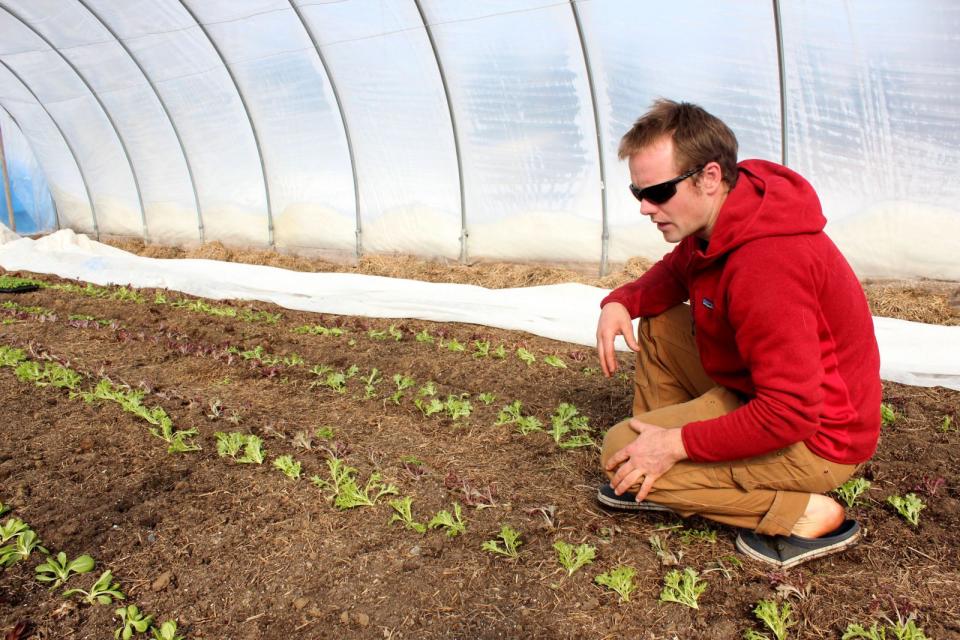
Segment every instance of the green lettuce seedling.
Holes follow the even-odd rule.
[[[415,406],[422,412],[425,417],[428,417],[444,410],[444,403],[437,398],[431,398],[429,402],[427,402],[422,398],[416,398],[414,401]]]
[[[250,464],[262,464],[265,459],[265,454],[263,448],[263,443],[262,439],[254,435],[247,435],[244,447],[244,455],[237,459],[237,463]]]
[[[327,460],[330,477],[329,481],[316,475],[311,477],[311,482],[322,489],[329,490],[335,506],[342,510],[363,506],[374,506],[380,498],[386,495],[395,495],[400,492],[395,485],[383,482],[379,472],[373,472],[364,487],[360,488],[356,478],[358,470],[345,464],[340,458],[332,457]]]
[[[881,626],[874,622],[868,630],[858,623],[849,624],[840,640],[887,640],[887,630],[891,631],[893,635],[891,640],[929,640],[921,628],[917,627],[912,614],[904,620],[898,613],[898,618],[895,622],[888,620],[889,624]]]
[[[776,640],[786,640],[789,628],[797,623],[791,618],[792,612],[790,604],[785,601],[779,609],[775,601],[767,600],[760,600],[752,612],[772,632]],[[765,639],[769,640],[766,634],[751,630],[745,633],[745,640],[758,640]]]
[[[151,628],[153,640],[186,640],[185,636],[177,635],[177,623],[172,620],[163,622],[159,627],[155,626]]]
[[[550,366],[557,368],[567,369],[566,363],[559,357],[555,355],[549,355],[544,358],[544,362]]]
[[[637,588],[633,580],[636,571],[633,567],[622,565],[597,576],[593,580],[600,585],[605,586],[618,594],[621,602],[625,601],[629,601],[629,596]]]
[[[3,503],[4,502],[0,501],[0,515],[2,515],[12,510],[11,509],[11,508]]]
[[[115,639],[130,640],[135,633],[145,633],[149,628],[153,620],[153,616],[144,616],[136,605],[127,605],[129,606],[117,608],[114,613],[121,619],[121,627],[116,630],[114,635]]]
[[[430,334],[428,330],[425,329],[415,334],[415,340],[418,342],[423,343],[434,344],[434,338]]]
[[[288,478],[294,480],[299,480],[301,472],[301,463],[295,460],[289,455],[281,455],[276,458],[273,463],[273,467],[278,469]]]
[[[518,347],[516,351],[516,356],[528,366],[532,365],[536,360],[536,358],[534,354],[522,347]]]
[[[683,549],[675,553],[669,549],[669,544],[665,539],[661,539],[659,535],[654,534],[648,540],[652,549],[659,559],[663,566],[678,565],[684,554]]]
[[[411,388],[416,384],[414,378],[401,374],[395,374],[392,378],[397,390],[391,397],[391,400],[398,405],[400,404],[400,400],[403,396],[405,390]]]
[[[377,368],[373,368],[370,373],[366,378],[363,378],[364,386],[364,398],[369,399],[376,397],[376,386],[382,382],[382,377],[379,370]]]
[[[486,340],[475,340],[473,343],[474,348],[473,357],[476,358],[484,358],[489,357],[490,353],[490,342]]]
[[[596,554],[596,548],[587,544],[581,544],[576,547],[563,541],[558,541],[553,546],[557,554],[557,558],[560,565],[567,571],[567,575],[569,576],[582,567],[593,562]]]
[[[547,432],[553,437],[556,444],[560,447],[566,449],[594,445],[593,441],[588,434],[589,430],[589,420],[586,416],[582,416],[574,405],[567,403],[561,403],[551,417],[551,429]]]
[[[317,438],[329,440],[335,437],[335,432],[333,427],[329,426],[323,426],[317,428],[314,433]]]
[[[21,533],[29,530],[29,526],[25,522],[20,519],[15,517],[7,518],[7,521],[0,526],[0,544],[4,544],[13,538],[20,535]]]
[[[215,432],[216,448],[219,457],[229,457],[234,458],[241,450],[246,442],[246,436],[238,432]]]
[[[396,511],[391,518],[389,523],[400,522],[407,528],[422,534],[426,532],[426,525],[415,521],[412,514],[412,497],[408,496],[399,499],[391,500],[388,504]]]
[[[953,422],[953,418],[949,415],[943,416],[943,418],[939,428],[939,431],[943,433],[947,433],[957,430],[952,426]]]
[[[449,417],[455,421],[462,417],[469,417],[472,412],[472,405],[468,398],[469,394],[465,393],[457,395],[448,395],[446,400],[444,406]]]
[[[683,544],[690,544],[697,541],[707,542],[711,544],[715,544],[717,540],[717,532],[705,526],[703,529],[684,529],[680,534],[680,539]]]
[[[34,550],[38,550],[45,554],[48,553],[47,549],[40,545],[40,541],[36,533],[31,529],[27,529],[17,534],[10,544],[0,547],[0,566],[8,567],[22,560],[27,559]]]
[[[454,510],[453,514],[445,510],[440,511],[429,521],[427,525],[429,529],[440,528],[445,528],[447,537],[454,537],[465,532],[466,525],[462,517],[462,513],[461,506],[455,502],[453,506]]]
[[[391,337],[396,341],[401,341],[403,337],[403,332],[394,325],[390,325],[387,331],[390,337]]]
[[[897,420],[897,416],[892,407],[886,403],[882,403],[880,409],[882,426],[886,427],[894,424]]]
[[[15,367],[25,360],[26,360],[26,356],[24,350],[5,346],[0,346],[0,366]]]
[[[50,583],[49,589],[54,589],[62,585],[74,574],[86,573],[92,570],[95,565],[94,559],[88,555],[83,555],[69,562],[64,552],[60,552],[55,556],[48,557],[47,561],[37,566],[35,570],[37,574],[36,578],[39,582]]]
[[[871,482],[863,478],[855,478],[847,481],[838,487],[834,493],[845,502],[848,508],[852,508],[856,503],[858,498],[866,492],[871,486]]]
[[[482,550],[512,558],[517,558],[519,555],[519,546],[523,544],[520,538],[521,533],[508,525],[503,524],[498,536],[503,542],[502,547],[496,539],[486,541],[482,543],[481,548]]]
[[[115,600],[123,600],[127,597],[120,590],[119,584],[114,582],[111,571],[107,569],[96,581],[89,591],[78,589],[72,589],[64,591],[63,595],[67,597],[74,594],[80,594],[84,596],[84,601],[91,605],[96,604],[104,605],[112,603]]]
[[[678,570],[673,570],[667,573],[664,578],[664,586],[660,594],[660,602],[675,602],[699,610],[698,600],[707,587],[706,581],[700,580],[697,571],[687,566],[682,573]]]
[[[496,399],[496,395],[491,393],[485,392],[478,395],[478,399],[486,406],[488,406],[493,403]]]
[[[909,493],[903,497],[896,495],[887,498],[887,502],[893,506],[901,516],[903,516],[912,526],[918,526],[920,511],[927,507],[925,503],[917,496],[913,493]]]
[[[497,347],[492,353],[493,358],[502,360],[506,358],[507,354],[503,344],[497,346]]]
[[[461,352],[466,351],[466,346],[461,343],[455,338],[451,338],[450,340],[445,343],[441,343],[441,346],[452,352]]]

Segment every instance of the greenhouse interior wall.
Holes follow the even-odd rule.
[[[628,192],[628,168],[616,158],[619,138],[658,96],[697,103],[726,121],[739,137],[740,157],[780,161],[804,175],[819,192],[831,234],[861,277],[960,279],[960,181],[954,176],[960,160],[960,4],[949,0],[923,2],[836,0],[648,3],[631,0],[486,0],[478,3],[449,0],[1,0],[0,10],[0,128],[11,187],[12,224],[21,235],[68,229],[95,237],[136,237],[153,244],[192,245],[207,242],[345,257],[394,252],[444,259],[584,262],[606,269],[635,255],[655,259],[670,249]]]

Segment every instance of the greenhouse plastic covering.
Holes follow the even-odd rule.
[[[258,300],[304,311],[391,318],[413,318],[443,322],[461,322],[521,331],[587,346],[594,346],[599,305],[607,290],[574,283],[510,289],[487,289],[479,286],[428,282],[357,274],[295,272],[271,267],[205,260],[157,259],[136,256],[65,229],[38,240],[21,238],[0,225],[0,267],[81,279],[101,285],[119,284],[137,287],[165,288],[214,299]],[[873,318],[881,355],[881,378],[918,386],[940,386],[960,390],[960,326],[941,326],[877,317]],[[617,337],[617,349],[628,350],[624,342]]]
[[[741,155],[783,162],[810,179],[821,197],[832,235],[860,275],[960,279],[960,182],[954,176],[960,161],[960,4],[950,0],[910,3],[899,0],[715,1],[544,0],[0,0],[0,126],[18,205],[16,227],[24,234],[69,229],[96,237],[137,237],[152,243],[186,245],[212,241],[341,257],[397,252],[470,261],[478,259],[574,261],[605,265],[637,255],[655,259],[669,249],[627,192],[627,167],[615,157],[619,137],[658,95],[698,103],[728,122],[739,137]]]

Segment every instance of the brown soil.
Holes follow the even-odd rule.
[[[143,404],[163,406],[178,428],[197,427],[200,452],[171,455],[143,422],[111,403],[70,399],[66,391],[19,381],[10,368],[0,366],[0,500],[31,526],[49,550],[95,556],[96,572],[72,578],[68,586],[89,588],[100,571],[110,568],[131,602],[162,620],[176,617],[188,638],[224,639],[361,638],[736,638],[758,626],[750,611],[760,599],[786,598],[797,622],[791,638],[838,638],[847,625],[912,615],[930,638],[960,638],[960,465],[953,451],[960,443],[956,429],[940,430],[945,416],[960,424],[960,392],[885,384],[885,400],[898,413],[864,475],[874,484],[853,514],[865,528],[865,540],[853,550],[781,574],[749,561],[733,565],[735,531],[716,525],[717,542],[682,541],[684,531],[708,525],[703,520],[604,512],[593,500],[600,478],[596,448],[561,450],[545,432],[520,435],[513,426],[495,426],[499,409],[514,399],[545,423],[560,402],[574,403],[590,420],[595,438],[630,411],[630,378],[603,379],[593,351],[529,335],[477,326],[396,321],[402,340],[370,338],[369,330],[387,330],[392,322],[257,307],[283,316],[277,325],[215,317],[151,302],[137,304],[46,289],[33,293],[0,296],[0,300],[50,309],[55,317],[0,310],[0,345],[24,347],[33,359],[55,359],[90,376],[87,387],[103,377],[147,391]],[[27,622],[26,638],[108,638],[117,626],[112,606],[89,606],[49,591],[33,578],[38,553],[0,573],[0,635]],[[340,511],[308,477],[327,474],[326,461],[334,452],[358,470],[363,483],[375,470],[413,500],[413,515],[422,522],[457,502],[463,506],[467,533],[452,538],[435,529],[422,535],[391,522],[387,497],[373,506]],[[657,534],[709,583],[698,610],[657,602],[666,568],[647,541]],[[217,430],[257,434],[265,440],[267,463],[245,466],[217,456],[214,434]],[[474,412],[467,418],[423,417],[411,398],[428,379],[436,383],[439,397],[469,393]],[[596,546],[596,562],[565,578],[552,547],[557,540]],[[635,567],[637,589],[626,603],[594,583],[592,578],[621,564]],[[886,506],[885,497],[914,490],[928,503],[915,529]],[[480,549],[506,523],[523,533],[519,559],[506,559]],[[318,363],[360,369],[343,394],[310,383],[322,379],[308,371]],[[269,365],[225,352],[227,345],[279,355],[300,354],[307,366]],[[270,465],[281,454],[290,454],[303,464],[303,478],[291,481]],[[506,346],[507,359],[471,358],[472,342],[479,339]],[[423,330],[469,346],[460,354],[413,338]],[[407,373],[418,382],[397,405],[390,401],[395,373]],[[344,327],[349,333],[339,337],[295,334],[292,329],[305,324]],[[362,378],[375,366],[384,376],[373,398],[365,399]],[[512,354],[522,345],[539,359],[528,367]],[[110,327],[68,317],[78,313],[116,322]],[[307,437],[322,425],[335,429],[333,440]],[[567,369],[546,366],[543,356],[559,355]],[[485,391],[498,397],[487,407],[477,397]],[[621,364],[629,373],[633,363],[623,354]]]

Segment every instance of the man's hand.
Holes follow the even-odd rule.
[[[682,441],[680,428],[664,428],[632,419],[629,424],[638,435],[634,441],[614,454],[607,462],[606,471],[617,471],[610,483],[616,494],[620,495],[642,480],[642,485],[636,496],[638,502],[645,499],[656,480],[670,469],[675,463],[688,457]]]
[[[603,375],[609,377],[618,370],[614,347],[614,341],[617,335],[623,336],[629,348],[636,352],[640,350],[633,333],[633,327],[630,315],[625,306],[616,302],[610,302],[602,307],[597,330],[597,348]]]

